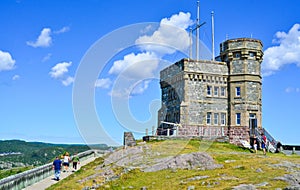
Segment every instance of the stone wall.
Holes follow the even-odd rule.
[[[135,138],[134,137],[132,133],[133,132],[124,132],[124,146],[135,146],[136,144]]]
[[[182,126],[178,128],[178,136],[195,136],[212,137],[218,137],[227,136],[227,127],[224,126],[220,127],[216,127],[198,126]]]
[[[231,126],[229,129],[228,133],[229,137],[229,142],[233,144],[239,145],[241,144],[240,140],[244,140],[249,141],[250,138],[249,133],[249,127],[247,126]]]

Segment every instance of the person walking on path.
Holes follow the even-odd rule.
[[[77,169],[77,164],[80,164],[79,156],[77,154],[76,152],[72,159],[72,165],[75,172]]]
[[[62,162],[59,158],[60,157],[56,157],[56,158],[53,163],[52,167],[54,171],[55,180],[59,181],[61,168]]]

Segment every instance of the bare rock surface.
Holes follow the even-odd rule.
[[[283,161],[280,163],[271,165],[271,167],[278,168],[285,168],[288,173],[289,171],[289,174],[286,174],[282,176],[276,177],[275,176],[274,180],[279,180],[286,181],[286,182],[291,185],[285,189],[298,189],[300,190],[300,164],[294,163],[287,161]]]
[[[204,152],[196,152],[188,154],[183,154],[175,155],[164,157],[160,157],[160,155],[151,151],[151,149],[146,145],[142,145],[144,146],[132,147],[126,149],[120,150],[113,153],[104,160],[104,165],[114,164],[120,166],[132,168],[138,168],[145,172],[153,172],[166,169],[198,169],[202,170],[213,169],[223,167],[223,165],[217,164],[215,162],[211,156]]]

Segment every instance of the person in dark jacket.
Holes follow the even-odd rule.
[[[58,158],[60,157],[56,157],[56,158],[53,163],[52,167],[54,171],[55,179],[55,180],[59,181],[61,168],[62,164],[62,161]]]

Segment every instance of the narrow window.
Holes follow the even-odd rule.
[[[241,87],[236,87],[236,96],[240,97],[241,95]]]
[[[211,124],[211,112],[207,112],[207,116],[206,121],[207,119],[206,123],[208,124]]]
[[[221,125],[225,125],[226,123],[226,114],[225,113],[221,113]]]
[[[211,93],[212,87],[211,86],[207,86],[207,95],[210,96],[211,96],[211,95],[212,91]]]
[[[238,52],[239,53],[235,53],[235,58],[240,58],[241,54]]]
[[[224,97],[226,93],[225,92],[225,87],[221,87],[221,96]]]
[[[241,113],[236,113],[236,125],[240,125],[241,123]]]
[[[218,96],[219,92],[219,87],[214,87],[214,96]]]
[[[218,125],[219,115],[218,113],[214,113],[214,125]]]

